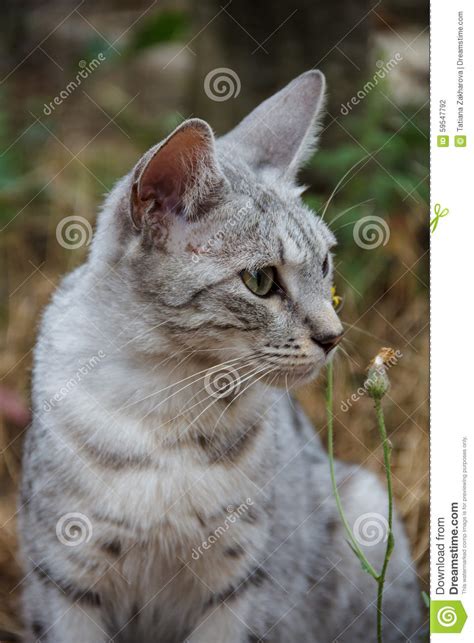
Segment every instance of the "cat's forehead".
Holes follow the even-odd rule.
[[[244,166],[234,161],[224,164],[224,169],[231,191],[226,210],[226,216],[230,216],[237,220],[237,231],[251,240],[255,247],[270,249],[274,254],[277,248],[282,263],[305,263],[315,256],[324,256],[328,249],[335,244],[335,238],[321,219],[301,201],[298,190],[293,184],[282,181],[265,180],[258,178]]]

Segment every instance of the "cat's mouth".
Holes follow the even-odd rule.
[[[293,387],[307,383],[316,378],[324,364],[324,361],[293,364],[283,364],[275,366],[269,372],[263,379],[268,383],[277,387]]]
[[[332,349],[325,351],[318,351],[312,354],[307,353],[303,355],[296,353],[289,355],[278,354],[274,352],[261,355],[263,358],[262,362],[268,365],[268,371],[262,379],[266,382],[278,387],[293,386],[297,386],[305,384],[316,378],[322,369],[333,357],[336,350],[336,345]]]

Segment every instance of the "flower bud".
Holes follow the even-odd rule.
[[[374,399],[378,399],[379,400],[386,394],[390,387],[390,382],[388,377],[386,364],[394,353],[393,349],[387,348],[382,348],[370,364],[368,370],[368,376],[364,385],[364,387],[367,391],[368,395]]]

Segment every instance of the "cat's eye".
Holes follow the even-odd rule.
[[[257,270],[243,270],[240,274],[243,282],[251,292],[260,297],[264,297],[270,294],[274,289],[276,285],[275,280],[275,269],[272,267],[265,267]]]
[[[322,265],[322,271],[323,277],[326,277],[328,275],[329,269],[329,257],[327,254]]]

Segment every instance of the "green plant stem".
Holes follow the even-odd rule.
[[[331,482],[338,512],[348,537],[350,546],[366,571],[373,577],[377,584],[377,643],[383,643],[383,595],[385,579],[390,558],[394,548],[393,525],[393,496],[391,466],[391,445],[387,435],[381,400],[383,393],[378,396],[373,396],[378,427],[383,449],[385,474],[386,474],[388,502],[388,526],[387,543],[381,573],[377,572],[369,562],[355,539],[351,528],[345,516],[337,486],[335,473],[333,423],[333,366],[330,362],[327,368],[326,405],[328,433],[328,452]]]
[[[333,491],[339,515],[344,527],[352,549],[357,556],[366,571],[378,582],[379,576],[362,551],[359,545],[353,535],[352,530],[345,516],[337,486],[334,463],[334,449],[333,426],[333,365],[331,361],[327,367],[326,407],[327,415],[328,439],[328,453],[330,468],[330,474]]]
[[[388,505],[388,529],[387,542],[385,554],[381,572],[378,579],[377,606],[377,639],[379,643],[382,643],[382,629],[383,611],[382,613],[384,583],[389,561],[394,548],[393,527],[393,498],[391,468],[391,446],[387,436],[382,406],[380,398],[374,398],[375,409],[379,431],[382,442],[384,458],[384,465],[387,483]]]

